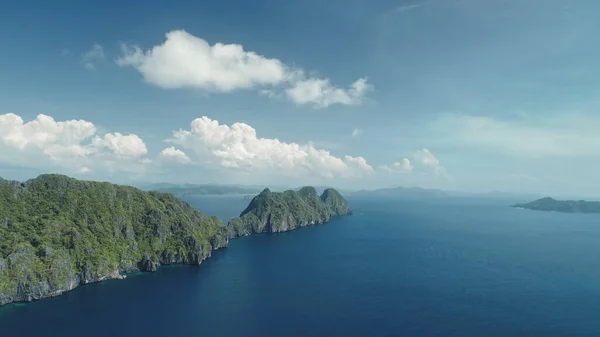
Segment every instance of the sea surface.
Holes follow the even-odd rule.
[[[265,336],[284,337],[307,336],[441,336],[445,337],[522,336],[600,336],[600,215],[527,211],[508,207],[510,200],[447,199],[419,200],[348,198],[356,214],[319,225],[285,233],[250,236],[232,241],[228,248],[218,251],[200,266],[161,267],[158,272],[132,274],[126,280],[105,282],[80,287],[66,295],[33,303],[13,305],[0,309],[0,336],[72,337],[117,336],[169,337],[186,336]],[[249,203],[240,196],[188,197],[189,201],[201,210],[228,219],[238,214]]]

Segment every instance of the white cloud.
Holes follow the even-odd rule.
[[[93,123],[83,120],[55,121],[52,117],[40,114],[33,120],[26,122],[19,116],[12,113],[0,115],[0,162],[23,165],[30,167],[40,167],[57,166],[65,168],[69,168],[78,173],[90,172],[95,167],[116,171],[139,169],[134,165],[122,165],[124,162],[138,164],[133,161],[138,159],[147,152],[144,142],[135,134],[126,135],[106,133],[102,138],[96,135],[97,130]]]
[[[423,148],[424,149],[417,150],[413,155],[413,162],[423,167],[431,170],[437,175],[445,175],[446,173],[445,168],[441,164],[439,160],[427,149]]]
[[[400,173],[411,173],[413,170],[413,166],[411,162],[408,158],[403,158],[401,161],[395,162],[391,165],[386,165],[379,167],[385,171],[389,172]]]
[[[114,134],[106,133],[103,138],[96,136],[93,141],[93,145],[102,147],[103,146],[113,151],[115,154],[126,157],[133,157],[137,158],[146,154],[147,150],[146,146],[142,139],[135,134],[123,135],[118,132]]]
[[[352,133],[352,137],[356,137],[362,134],[363,134],[363,130],[361,129],[356,128],[354,129],[353,129]]]
[[[312,78],[296,82],[293,87],[286,89],[287,96],[296,104],[313,104],[314,106],[323,108],[333,104],[356,105],[362,103],[366,92],[373,87],[367,83],[367,78],[362,78],[353,83],[348,90],[337,88],[331,85],[328,79],[323,79]]]
[[[74,120],[62,122],[57,122],[51,117],[46,115],[40,114],[32,121],[25,123],[21,117],[12,113],[0,115],[0,138],[6,144],[22,150],[28,148],[36,148],[45,150],[54,146],[67,147],[77,145],[83,141],[96,133],[96,128],[92,123],[82,120]]]
[[[343,159],[332,155],[329,151],[315,148],[312,144],[302,145],[295,143],[282,142],[277,139],[259,138],[254,128],[244,123],[235,123],[230,126],[220,125],[218,121],[203,117],[192,121],[190,130],[183,130],[175,131],[172,138],[167,140],[193,152],[204,165],[210,165],[245,172],[268,171],[276,175],[291,176],[295,177],[302,176],[329,178],[341,177],[346,178],[357,177],[372,172],[373,168],[361,157],[344,156]]]
[[[423,148],[414,152],[412,156],[412,160],[408,158],[404,158],[401,160],[390,165],[385,165],[378,167],[384,171],[392,173],[409,173],[432,174],[436,176],[447,176],[446,170],[441,164],[439,160],[427,149]]]
[[[287,71],[279,60],[266,58],[253,52],[245,51],[241,45],[216,43],[213,47],[206,41],[196,37],[182,30],[175,30],[166,34],[167,40],[161,45],[156,46],[145,52],[138,47],[123,46],[124,55],[116,61],[122,66],[133,66],[142,74],[147,82],[168,89],[191,87],[214,91],[227,92],[239,89],[247,89],[257,85],[271,85],[281,83],[287,75]]]
[[[354,177],[358,177],[366,173],[372,173],[374,170],[371,165],[368,164],[365,158],[361,157],[354,157],[347,155],[344,156],[344,161],[351,169],[348,176]]]
[[[242,45],[217,43],[211,46],[207,41],[190,34],[183,30],[174,30],[166,34],[166,41],[145,51],[138,46],[122,45],[123,55],[115,61],[121,66],[131,66],[141,73],[146,82],[166,89],[191,88],[214,92],[230,92],[237,90],[264,87],[259,92],[264,95],[273,98],[281,96],[275,88],[282,88],[288,98],[297,104],[310,104],[316,107],[326,107],[332,104],[356,105],[362,103],[366,92],[372,87],[364,77],[353,83],[348,90],[340,89],[332,85],[329,79],[307,78],[303,70],[287,66],[281,61],[275,58],[268,58],[255,52],[245,50]]]
[[[166,159],[174,161],[182,164],[186,164],[191,162],[190,158],[182,151],[173,147],[169,147],[161,151],[160,156]]]
[[[99,44],[95,43],[91,48],[91,49],[82,54],[82,61],[86,69],[92,70],[96,69],[96,61],[104,60],[105,56],[103,47]]]
[[[206,179],[227,179],[238,182],[286,183],[292,180],[305,183],[322,183],[326,180],[335,179],[337,184],[358,184],[391,178],[385,172],[396,174],[412,181],[416,179],[446,178],[446,172],[438,159],[428,149],[420,149],[411,156],[388,165],[380,166],[377,175],[364,157],[359,156],[337,155],[325,149],[330,147],[322,144],[285,142],[277,139],[259,137],[255,129],[244,123],[222,124],[207,117],[198,118],[192,121],[190,127],[173,132],[171,138],[166,140],[172,144],[149,159],[146,145],[141,138],[134,134],[124,134],[117,132],[99,134],[95,125],[89,121],[77,120],[56,121],[52,117],[41,114],[32,120],[25,121],[18,115],[10,113],[0,116],[0,164],[91,177],[107,177],[117,173],[126,174],[128,178],[171,173],[194,179],[200,171]],[[335,152],[343,153],[339,147]],[[175,163],[186,165],[169,165]]]

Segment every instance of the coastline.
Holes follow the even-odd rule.
[[[55,290],[55,291],[45,294],[38,298],[33,297],[27,300],[11,301],[0,305],[0,309],[13,305],[24,304],[41,301],[43,300],[60,296],[70,292],[82,286],[91,285],[108,281],[121,280],[125,280],[130,276],[138,274],[139,275],[143,275],[147,273],[151,273],[158,272],[162,267],[177,266],[201,266],[202,262],[211,257],[213,252],[227,247],[230,241],[231,240],[227,240],[225,245],[212,249],[208,255],[204,257],[196,263],[182,263],[178,262],[161,264],[157,265],[155,270],[143,270],[138,267],[134,270],[129,271],[121,270],[116,270],[108,274],[97,277],[94,281],[87,282],[81,278],[80,274],[75,274],[76,278],[79,282],[73,282],[73,279],[69,280],[65,288]],[[141,260],[138,264],[142,264]]]
[[[201,267],[202,262],[212,257],[212,252],[215,251],[227,248],[231,241],[232,240],[252,235],[269,234],[269,235],[285,233],[300,229],[328,223],[336,219],[353,214],[351,213],[348,214],[331,216],[323,221],[310,223],[286,230],[274,232],[268,232],[250,233],[243,235],[230,238],[225,246],[219,247],[212,249],[210,254],[203,259],[198,264],[192,263],[173,263],[161,264],[157,266],[156,270],[145,270],[119,271],[117,270],[109,274],[99,277],[98,279],[91,282],[81,282],[75,283],[71,282],[67,288],[57,290],[40,298],[32,298],[31,300],[15,301],[0,305],[0,313],[8,308],[16,306],[20,306],[41,301],[48,299],[55,298],[75,290],[83,286],[87,286],[109,281],[124,281],[129,277],[142,276],[151,273],[160,272],[161,268],[192,266]]]

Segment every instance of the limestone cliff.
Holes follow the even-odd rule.
[[[61,294],[80,285],[110,279],[122,278],[121,273],[136,271],[154,271],[158,266],[177,263],[198,264],[211,255],[212,250],[227,246],[229,242],[229,231],[218,218],[207,216],[196,210],[192,206],[170,194],[154,192],[144,192],[132,187],[78,180],[60,175],[43,175],[23,183],[0,179],[0,305],[15,302],[36,300]]]
[[[257,233],[268,232],[280,232],[292,230],[304,226],[327,222],[333,217],[351,214],[347,201],[334,189],[327,189],[319,196],[314,187],[304,187],[297,191],[290,190],[283,192],[272,192],[268,189],[263,190],[260,194],[253,198],[249,205],[238,217],[231,220],[228,224],[231,238]]]

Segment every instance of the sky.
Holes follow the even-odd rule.
[[[151,1],[103,2],[7,0],[0,15],[0,177],[22,180],[53,171],[78,178],[123,183],[155,182],[287,185],[317,184],[349,189],[411,186],[478,192],[494,190],[561,195],[600,196],[600,45],[600,2],[593,0],[362,0]]]

